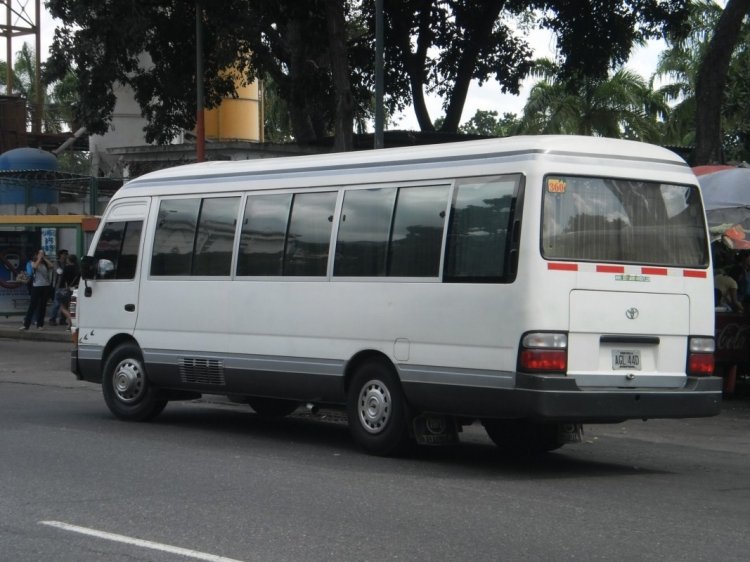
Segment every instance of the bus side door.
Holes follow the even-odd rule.
[[[94,257],[97,264],[96,280],[88,281],[91,287],[90,296],[85,296],[87,292],[79,290],[79,325],[82,336],[88,334],[97,341],[105,340],[117,333],[133,333],[138,313],[138,301],[140,276],[139,272],[143,243],[143,232],[149,206],[148,199],[120,201],[108,210],[95,246]]]

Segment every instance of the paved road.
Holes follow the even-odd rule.
[[[97,386],[75,381],[67,371],[67,344],[0,339],[0,560],[18,561],[335,560],[723,560],[747,560],[750,552],[750,402],[729,403],[720,417],[704,420],[666,420],[588,427],[584,442],[529,462],[504,458],[477,426],[467,429],[458,448],[422,449],[407,459],[382,459],[367,456],[356,450],[343,424],[304,415],[272,423],[258,419],[249,409],[214,400],[171,404],[153,424],[120,423],[108,414]]]

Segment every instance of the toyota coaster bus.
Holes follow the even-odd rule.
[[[72,370],[81,379],[101,384],[106,404],[117,418],[145,421],[159,414],[170,400],[191,400],[206,394],[226,395],[265,416],[285,416],[301,405],[346,408],[352,437],[370,454],[390,455],[413,443],[453,442],[463,426],[480,420],[497,446],[526,452],[552,450],[580,435],[581,424],[639,419],[713,416],[720,411],[721,379],[713,376],[714,326],[713,284],[707,228],[697,181],[684,161],[666,149],[631,141],[571,136],[537,136],[301,157],[193,164],[147,174],[124,185],[110,201],[83,265]]]

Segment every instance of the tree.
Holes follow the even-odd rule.
[[[532,68],[531,49],[517,31],[532,25],[545,27],[556,34],[560,57],[561,76],[569,83],[588,78],[604,79],[610,70],[625,62],[634,46],[649,38],[662,35],[666,29],[680,29],[687,15],[687,0],[590,0],[584,3],[565,0],[387,0],[385,4],[388,23],[386,40],[389,93],[394,96],[390,106],[395,107],[410,95],[420,128],[426,132],[434,129],[424,101],[425,91],[443,96],[445,113],[440,130],[453,132],[457,130],[470,81],[476,80],[481,83],[494,77],[503,92],[518,93],[520,82]]]
[[[696,86],[698,74],[707,52],[711,38],[724,10],[712,0],[691,1],[690,32],[686,37],[666,36],[668,47],[660,56],[656,76],[667,83],[660,90],[669,102],[674,104],[666,123],[663,142],[693,146],[697,143],[696,130],[697,105],[696,100]],[[750,22],[745,22],[741,29],[737,48],[730,59],[727,75],[727,84],[723,91],[720,120],[722,157],[727,160],[737,160],[750,159],[750,132],[750,106],[746,103],[750,92],[750,75],[746,72],[750,61]]]
[[[696,80],[696,144],[694,159],[696,164],[704,164],[723,161],[721,150],[722,143],[721,124],[721,110],[730,62],[745,18],[750,12],[750,0],[728,0],[723,12],[718,22],[701,63]]]
[[[352,128],[352,120],[370,105],[357,101],[370,98],[370,92],[357,73],[350,72],[350,58],[360,52],[365,42],[344,24],[356,20],[357,12],[347,0],[329,0],[257,2],[249,0],[226,0],[203,3],[206,108],[214,107],[224,98],[235,94],[235,85],[225,69],[232,68],[248,82],[258,77],[272,79],[277,93],[286,103],[295,140],[301,143],[316,141],[336,130],[344,138]],[[52,51],[52,67],[59,77],[72,67],[79,79],[79,117],[93,133],[106,133],[114,106],[113,87],[118,83],[130,85],[147,120],[146,141],[169,142],[179,131],[193,128],[195,121],[195,10],[192,5],[176,0],[136,0],[126,3],[103,3],[92,0],[49,0],[48,6],[52,14],[64,23],[57,31]]]
[[[534,72],[542,79],[531,90],[519,127],[520,132],[535,134],[569,134],[590,135],[658,142],[660,133],[659,120],[665,117],[669,109],[663,98],[653,91],[642,77],[626,69],[619,69],[606,79],[592,78],[578,79],[573,81],[565,79],[565,71],[559,66],[548,60],[540,60]]]
[[[723,135],[724,142],[723,149],[727,161],[741,161],[750,162],[750,102],[750,75],[747,71],[750,66],[750,25],[746,25],[740,47],[735,53],[730,65],[722,113],[725,120]]]
[[[558,36],[562,66],[568,76],[605,75],[609,67],[625,59],[636,42],[679,24],[685,0],[589,0],[584,6],[564,0],[386,0],[386,92],[390,112],[413,102],[422,131],[435,129],[424,103],[425,92],[435,92],[444,99],[445,117],[441,130],[454,132],[458,128],[470,82],[496,79],[504,92],[518,93],[520,82],[531,68],[531,50],[518,30],[517,18],[552,29]],[[205,30],[206,106],[213,107],[234,92],[234,85],[223,70],[231,67],[239,70],[247,80],[272,77],[280,97],[287,103],[294,138],[301,143],[317,141],[335,130],[339,149],[347,147],[353,120],[360,120],[370,113],[373,78],[373,0],[326,0],[258,2],[251,0],[227,0],[202,3],[202,18]],[[146,140],[168,143],[178,131],[192,128],[195,120],[194,4],[173,0],[133,0],[129,2],[102,2],[95,0],[47,0],[50,12],[64,23],[56,33],[51,66],[59,78],[72,67],[79,81],[79,119],[94,133],[106,132],[114,105],[113,87],[117,82],[132,86],[147,121]]]
[[[66,126],[71,129],[74,98],[72,94],[76,79],[70,74],[64,76],[62,80],[47,82],[45,68],[41,68],[40,83],[42,90],[42,96],[41,120],[42,132],[49,133],[59,133]],[[12,71],[13,89],[22,97],[27,100],[27,123],[33,123],[33,114],[36,110],[35,104],[37,97],[35,52],[27,43],[23,43],[16,56]],[[7,63],[0,61],[0,85],[5,86],[7,71]]]
[[[513,135],[519,126],[519,120],[515,113],[504,113],[502,117],[498,119],[498,111],[493,111],[477,110],[474,116],[465,123],[459,128],[460,132],[471,135],[503,137]]]
[[[421,131],[433,131],[434,127],[426,106],[425,91],[437,93],[444,98],[445,117],[440,130],[456,132],[459,124],[469,85],[473,78],[484,83],[493,72],[503,92],[518,93],[520,82],[530,69],[531,51],[527,43],[513,34],[508,23],[499,17],[506,2],[494,0],[445,1],[439,0],[386,0],[384,4],[386,20],[386,82],[388,86],[391,109],[403,108],[404,100],[411,98]]]

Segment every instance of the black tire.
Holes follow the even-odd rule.
[[[560,434],[558,423],[538,423],[521,420],[482,420],[483,425],[490,439],[501,449],[511,454],[534,455],[553,451],[563,446],[564,442]]]
[[[299,406],[298,402],[283,399],[279,399],[260,397],[248,397],[247,402],[254,411],[260,416],[266,418],[282,418],[287,416],[294,412]]]
[[[361,365],[354,374],[349,386],[347,401],[347,411],[350,431],[355,441],[368,453],[381,456],[389,456],[405,452],[410,444],[410,440],[408,428],[409,420],[408,406],[398,379],[391,366],[383,361],[373,360]]]
[[[137,345],[131,343],[118,346],[110,355],[105,363],[102,382],[103,393],[105,402],[112,413],[120,419],[134,421],[146,421],[155,417],[166,407],[167,400],[153,387],[149,383],[144,365],[141,351]]]

